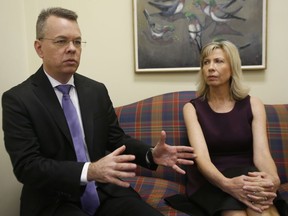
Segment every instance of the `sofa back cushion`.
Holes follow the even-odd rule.
[[[174,92],[147,98],[131,104],[115,108],[120,124],[124,131],[131,136],[141,140],[150,145],[156,145],[160,137],[160,131],[165,129],[167,137],[166,143],[173,145],[189,145],[184,122],[182,110],[185,103],[196,96],[194,91],[182,91],[180,92]],[[283,105],[265,105],[267,117],[267,127],[268,137],[272,155],[275,161],[282,183],[287,182],[288,178],[288,104]],[[164,167],[159,167],[156,172],[141,167],[137,167],[137,175],[163,178],[176,182],[185,183],[185,176],[179,174],[170,168]]]
[[[267,130],[271,153],[277,166],[278,172],[280,178],[282,183],[288,182],[288,104],[283,104],[281,105],[265,105],[265,108],[267,116]]]
[[[149,98],[124,106],[115,108],[116,113],[119,119],[119,122],[124,131],[131,136],[141,140],[150,145],[156,145],[160,137],[161,130],[165,130],[167,136],[166,143],[172,145],[189,145],[186,133],[182,111],[184,104],[196,96],[194,91],[184,91],[182,92],[174,92],[156,96]],[[179,174],[170,168],[164,167],[158,167],[156,172],[151,171],[141,167],[137,167],[137,175],[150,176],[162,178],[173,181],[184,183],[185,179],[185,176]]]

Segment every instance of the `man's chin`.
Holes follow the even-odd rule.
[[[66,66],[63,68],[63,72],[69,74],[74,74],[77,70],[79,65],[68,65],[70,66]]]

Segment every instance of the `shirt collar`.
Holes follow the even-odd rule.
[[[52,77],[44,70],[44,72],[48,78],[53,88],[57,87],[58,85],[62,85],[62,83],[60,83],[60,82],[56,80]],[[65,84],[73,85],[71,86],[75,87],[74,82],[74,76],[71,76],[70,80]]]

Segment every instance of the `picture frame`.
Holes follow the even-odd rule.
[[[205,44],[215,40],[229,40],[238,47],[242,63],[242,70],[258,70],[266,68],[266,19],[267,13],[266,0],[255,0],[251,1],[239,0],[138,0],[133,0],[134,44],[135,72],[166,72],[199,71],[199,64],[200,50]]]

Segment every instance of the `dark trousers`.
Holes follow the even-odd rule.
[[[152,207],[140,198],[136,196],[114,197],[109,197],[101,191],[98,190],[98,194],[100,199],[100,206],[95,215],[96,216],[148,216],[146,215],[153,216],[163,216],[161,213]],[[56,211],[54,216],[89,216],[84,213],[78,205],[70,203],[67,203],[60,206]]]

